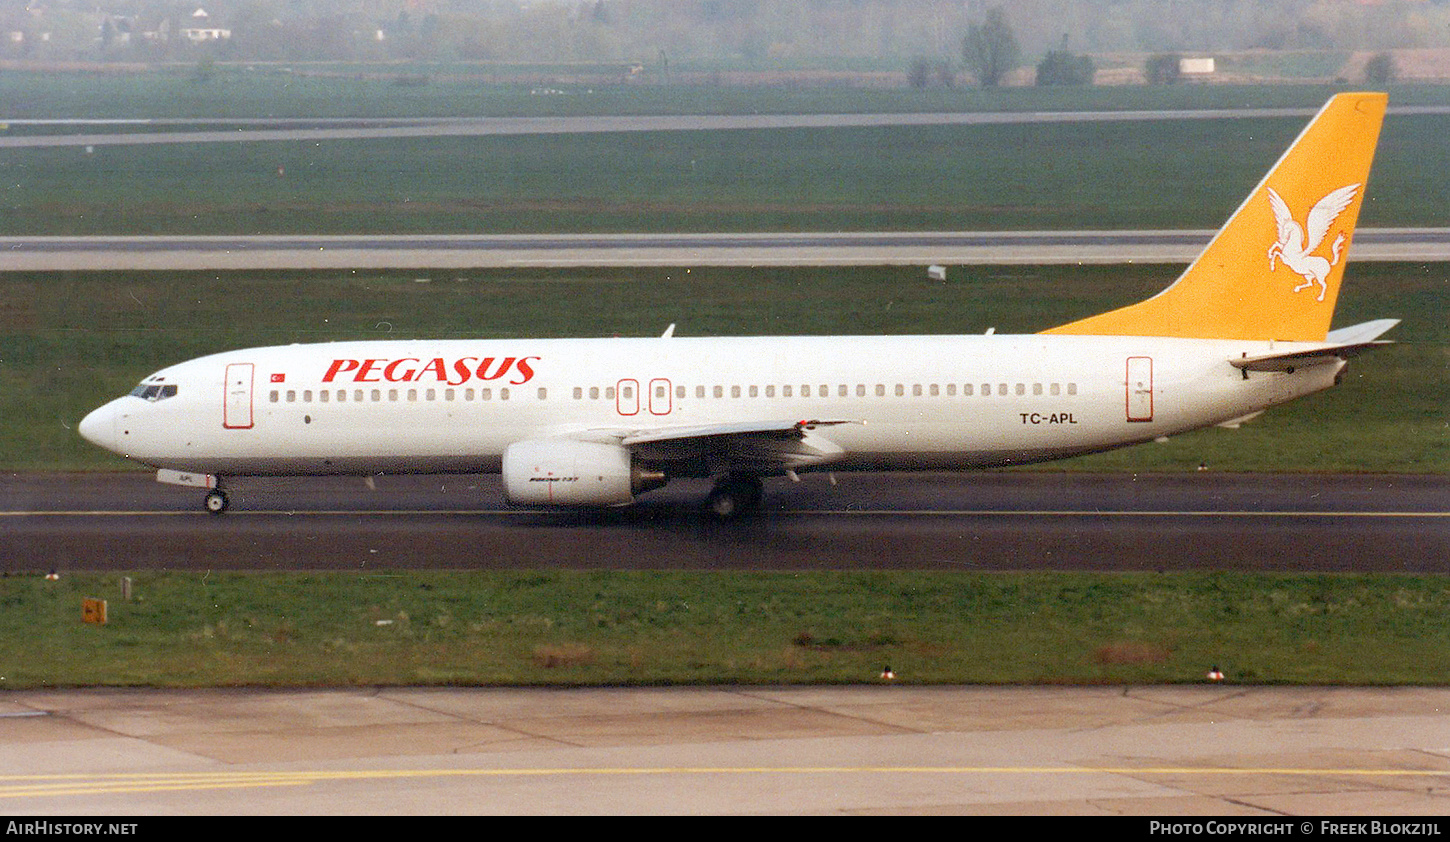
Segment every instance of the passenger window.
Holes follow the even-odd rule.
[[[723,397],[723,387],[718,385],[713,387],[713,397],[718,399]]]
[[[1069,383],[1067,387],[1067,395],[1077,395],[1077,384],[1073,383]]]
[[[590,399],[599,399],[599,387],[591,387],[589,391],[589,395]]]
[[[510,395],[510,390],[506,388],[501,388],[499,391],[499,399],[505,401],[509,399]]]
[[[269,395],[270,402],[274,403],[279,402],[279,392],[276,390],[272,390]]]
[[[538,389],[538,400],[547,400],[547,389],[542,387]]]
[[[583,395],[583,391],[582,387],[574,387],[573,392],[573,398],[577,400],[582,399]]]
[[[1054,396],[1058,396],[1060,393],[1060,384],[1056,383],[1052,383],[1049,387],[1049,391],[1050,395]]]

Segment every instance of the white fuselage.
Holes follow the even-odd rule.
[[[1037,461],[1108,449],[1232,420],[1332,385],[1343,363],[1315,365],[1295,372],[1241,372],[1229,359],[1296,349],[1295,343],[1134,337],[973,335],[965,336],[665,338],[347,342],[255,348],[213,355],[163,369],[142,382],[175,386],[174,395],[121,397],[90,414],[81,425],[84,436],[134,460],[160,468],[220,475],[499,471],[502,452],[513,442],[555,437],[618,438],[642,431],[760,421],[831,421],[816,431],[841,452],[812,466],[834,470],[966,468]]]

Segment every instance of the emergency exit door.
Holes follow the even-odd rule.
[[[1153,418],[1154,405],[1153,394],[1153,366],[1152,359],[1148,357],[1128,357],[1126,363],[1126,421],[1131,422],[1151,422]]]
[[[657,415],[668,415],[672,410],[673,399],[671,382],[667,379],[658,378],[650,381],[648,405],[650,413]]]
[[[227,365],[224,404],[224,427],[228,429],[249,429],[253,427],[253,395],[254,363],[239,363]]]

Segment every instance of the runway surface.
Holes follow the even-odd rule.
[[[436,269],[613,266],[967,265],[972,264],[1187,263],[1197,256],[1215,232],[1208,230],[1128,230],[1118,231],[741,233],[521,235],[348,235],[0,237],[0,271],[109,270],[404,268]],[[1450,261],[1450,228],[1362,229],[1356,233],[1353,252],[1355,261]]]
[[[1019,123],[1312,116],[1317,109],[1286,108],[1175,111],[916,113],[861,114],[640,115],[615,115],[543,117],[508,117],[312,120],[115,120],[103,124],[73,120],[11,120],[10,125],[68,130],[55,133],[29,133],[0,137],[0,148],[18,148],[273,141],[307,141],[456,136],[497,136],[651,131],[688,131],[931,125],[973,125]],[[71,129],[101,124],[114,131],[76,133]]]
[[[94,132],[29,133],[0,137],[0,148],[85,147],[118,145],[284,141],[319,141],[456,136],[500,136],[655,131],[696,131],[954,125],[976,125],[1266,118],[1306,118],[1314,115],[1318,108],[1242,108],[1214,109],[1114,111],[927,112],[907,113],[696,115],[599,115],[595,116],[358,119],[128,120],[9,120],[8,125],[64,129],[100,125],[120,131]],[[1389,116],[1450,114],[1450,106],[1399,106],[1388,109]],[[194,126],[219,126],[200,130]]]
[[[1093,475],[1019,472],[870,474],[805,475],[800,483],[772,479],[760,514],[731,524],[716,524],[699,511],[709,483],[679,480],[624,510],[544,512],[506,509],[497,476],[378,477],[370,490],[361,478],[257,479],[232,483],[233,509],[220,517],[202,513],[200,490],[155,484],[149,474],[11,474],[0,479],[0,571],[180,569],[726,569],[1219,570],[1450,572],[1450,478],[1433,476],[1315,475]]]
[[[13,817],[137,816],[144,835],[149,815],[743,814],[852,815],[991,814],[1264,817],[1283,835],[1325,833],[1319,822],[1293,819],[1306,816],[1429,817],[1434,833],[1450,810],[1450,734],[1444,725],[1450,690],[1428,688],[1108,687],[1074,688],[881,686],[562,690],[410,688],[274,691],[57,690],[0,694],[0,810]]]

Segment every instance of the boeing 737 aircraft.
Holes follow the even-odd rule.
[[[216,513],[227,509],[226,479],[241,476],[461,472],[501,472],[507,500],[522,506],[618,506],[677,477],[714,477],[707,509],[722,519],[753,509],[761,499],[761,478],[815,470],[967,469],[1049,460],[1116,448],[1212,425],[1232,426],[1274,405],[1336,384],[1348,358],[1376,346],[1395,319],[1328,330],[1387,101],[1383,93],[1347,93],[1330,100],[1196,260],[1168,289],[1145,301],[1031,335],[678,338],[671,334],[649,338],[341,342],[234,350],[182,363],[147,376],[132,393],[94,410],[80,424],[80,434],[100,446],[157,469],[160,481],[207,488],[204,507]]]

